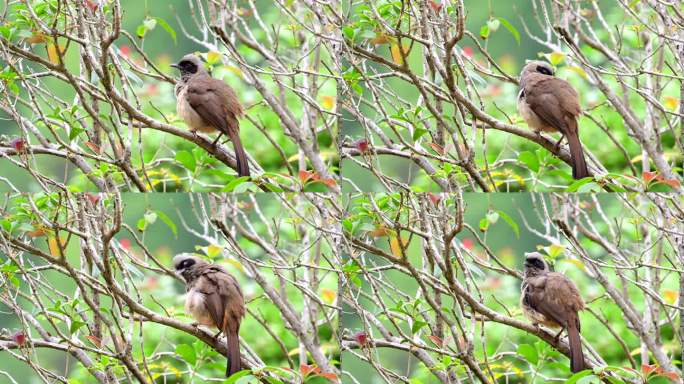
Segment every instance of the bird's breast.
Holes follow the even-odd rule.
[[[215,326],[210,314],[206,307],[205,300],[205,295],[195,290],[196,289],[192,289],[187,292],[185,303],[185,308],[186,312],[190,314],[194,318],[196,322],[202,325],[211,326]]]
[[[529,105],[526,101],[522,89],[518,99],[517,107],[520,114],[527,123],[529,128],[537,132],[555,132],[558,131],[541,120],[537,114],[531,109]]]
[[[188,127],[191,131],[198,131],[204,133],[210,133],[215,131],[215,128],[207,124],[204,120],[191,106],[188,102],[186,97],[187,87],[181,87],[179,91],[177,91],[177,113],[185,122]]]

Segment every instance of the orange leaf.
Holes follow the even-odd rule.
[[[34,227],[35,229],[26,233],[28,236],[33,238],[43,236],[46,234],[45,227],[41,226],[36,226],[38,227]]]
[[[330,187],[334,187],[336,184],[336,180],[333,178],[325,178],[327,179],[322,179],[321,182],[323,182],[326,186]]]
[[[382,34],[377,34],[374,38],[369,41],[372,44],[377,45],[389,43],[391,39],[388,35],[384,34],[380,33]]]
[[[392,232],[386,227],[387,226],[381,225],[377,227],[372,231],[368,233],[374,237],[379,237],[386,236]]]
[[[680,101],[678,98],[671,96],[666,96],[665,95],[664,100],[665,107],[671,110],[675,110],[678,108]]]
[[[301,183],[304,184],[308,181],[308,180],[313,178],[315,174],[314,172],[310,172],[305,170],[300,170],[299,173],[299,178]]]
[[[676,300],[678,293],[678,292],[669,289],[665,289],[664,291],[663,289],[663,295],[665,299],[668,303],[673,304]]]
[[[390,247],[393,255],[397,257],[397,258],[401,258],[402,256],[402,249],[406,250],[405,249],[408,244],[408,240],[401,238],[401,243],[400,245],[399,237],[395,236],[392,236],[390,240]]]
[[[301,364],[300,367],[300,373],[304,376],[306,376],[312,373],[316,374],[320,372],[320,368],[314,365]]]
[[[651,172],[645,171],[642,176],[645,183],[647,184],[651,182],[652,180],[656,178],[657,174],[656,172]]]
[[[65,49],[64,45],[56,45],[51,43],[47,45],[47,52],[49,61],[57,66],[60,62],[59,56],[60,52],[63,56]],[[59,53],[58,51],[59,48]]]
[[[445,154],[444,153],[444,149],[438,144],[434,143],[430,143],[430,145],[433,150],[441,155]]]
[[[642,364],[641,367],[642,372],[646,375],[648,375],[653,372],[656,371],[656,365]]]
[[[327,304],[332,304],[334,301],[336,297],[336,291],[333,290],[328,288],[322,288],[321,291],[321,296],[325,302],[329,303]]]
[[[442,346],[443,348],[443,340],[437,336],[431,335],[427,337],[437,346],[441,348]]]
[[[337,380],[338,378],[336,374],[334,373],[321,373],[320,376],[330,380]]]
[[[92,342],[95,346],[100,347],[101,345],[101,341],[100,339],[96,337],[91,335],[87,335],[86,338]]]
[[[47,36],[41,32],[34,32],[33,35],[26,40],[29,44],[36,44],[43,43],[47,42]]]
[[[55,236],[49,236],[47,242],[48,240],[48,247],[51,255],[55,257],[59,257],[61,256],[60,251],[60,244],[58,244],[57,237]],[[65,239],[60,239],[61,247],[63,249],[65,248],[67,244]]]
[[[327,109],[329,110],[333,109],[335,102],[335,97],[327,95],[323,96],[322,95],[321,101],[322,99],[322,106]]]
[[[398,44],[394,42],[393,42],[390,49],[392,58],[395,63],[399,65],[404,65],[404,60]],[[403,45],[402,50],[405,56],[408,56],[409,50],[410,47],[406,45]]]
[[[94,152],[98,154],[101,154],[101,148],[97,145],[89,141],[86,141],[85,144]]]

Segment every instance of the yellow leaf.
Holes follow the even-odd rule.
[[[394,62],[399,65],[404,65],[404,61],[398,44],[393,42],[391,45],[391,55]],[[405,45],[403,45],[403,51],[405,55],[408,55],[409,51],[409,46]]]
[[[663,295],[666,301],[671,304],[674,304],[677,298],[678,294],[676,291],[668,289],[664,289],[663,291]]]
[[[296,348],[288,352],[288,356],[294,356],[298,354],[299,354],[299,348]]]
[[[391,40],[390,36],[387,36],[389,35],[382,33],[378,33],[374,38],[369,41],[372,44],[377,45],[389,43]]]
[[[57,241],[57,237],[53,236],[49,236],[47,240],[48,242],[48,247],[51,255],[55,257],[61,257],[59,245]],[[67,243],[66,245],[66,241],[64,238],[60,238],[60,242],[63,250],[64,248],[65,250]]]
[[[232,265],[236,268],[243,272],[244,272],[244,268],[242,264],[238,261],[233,259],[228,259],[227,262],[228,263]]]
[[[329,304],[333,303],[336,297],[336,293],[334,290],[327,288],[322,288],[321,291],[321,296],[324,301]]]
[[[214,258],[219,256],[221,253],[222,247],[212,244],[210,244],[206,249],[206,253],[210,258]]]
[[[586,270],[586,267],[582,261],[575,259],[565,259],[565,261],[570,263],[573,264],[579,268],[583,270]]]
[[[567,69],[572,71],[578,74],[582,77],[586,79],[588,79],[588,75],[587,74],[581,67],[575,66],[566,66]]]
[[[390,247],[393,254],[395,256],[398,258],[402,257],[402,244],[404,249],[405,249],[408,244],[408,239],[401,238],[401,244],[400,245],[399,238],[401,237],[395,236],[393,236],[390,240]]]
[[[565,58],[565,54],[561,52],[552,52],[552,53],[548,55],[549,60],[551,64],[555,66],[563,62]]]
[[[678,108],[680,101],[679,99],[671,96],[666,96],[665,95],[664,100],[665,107],[671,110],[675,110]]]
[[[243,74],[240,68],[233,66],[224,66],[222,67],[229,71],[238,76],[242,77],[243,75]]]
[[[56,65],[60,63],[59,55],[59,53],[64,54],[65,50],[65,49],[64,45],[47,44],[47,51],[48,57],[50,62]],[[60,49],[58,53],[57,49]]]
[[[329,110],[333,109],[335,101],[335,98],[332,96],[325,95],[327,96],[322,96],[322,106],[327,109]]]
[[[211,65],[218,63],[220,61],[221,55],[219,52],[213,51],[209,51],[207,54],[207,63]]]

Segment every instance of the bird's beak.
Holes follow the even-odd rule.
[[[169,65],[174,68],[179,68],[179,65],[177,63],[173,63]]]

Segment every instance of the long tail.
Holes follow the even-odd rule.
[[[228,359],[226,371],[226,378],[237,372],[241,370],[241,362],[239,342],[239,337],[237,332],[234,333],[230,331],[226,332],[227,339]]]
[[[235,150],[235,154],[237,165],[237,171],[239,176],[250,176],[249,166],[246,154],[242,145],[237,129],[229,129],[228,135],[233,144]]]
[[[566,136],[569,146],[571,158],[572,166],[572,173],[574,179],[581,179],[589,176],[589,172],[587,166],[580,141],[576,130],[573,132],[569,132]]]
[[[584,362],[584,357],[582,349],[579,331],[579,321],[576,315],[568,322],[567,330],[569,341],[570,350],[571,358],[571,371],[575,373],[586,369]]]

